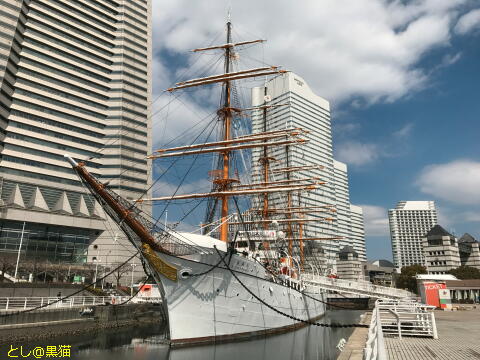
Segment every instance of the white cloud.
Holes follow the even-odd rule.
[[[189,143],[206,127],[212,119],[213,113],[206,108],[199,105],[189,97],[179,97],[174,94],[162,96],[158,98],[153,107],[153,129],[155,136],[154,148],[162,147],[168,143],[172,146],[176,141],[177,143],[181,136],[184,143]],[[205,133],[209,133],[209,129]]]
[[[334,131],[339,135],[342,136],[350,135],[358,131],[360,127],[361,126],[357,123],[334,123],[333,126]]]
[[[458,7],[469,0],[420,0],[410,1],[360,0],[345,2],[334,0],[305,0],[300,3],[287,0],[267,1],[246,0],[232,4],[232,14],[236,39],[245,40],[254,37],[251,33],[260,34],[269,40],[265,48],[267,62],[283,65],[288,69],[296,72],[307,80],[316,93],[334,102],[360,97],[370,103],[383,100],[393,101],[425,86],[428,74],[417,65],[423,56],[436,47],[448,45],[452,33],[451,24]],[[209,44],[223,30],[228,4],[222,0],[210,0],[207,5],[202,1],[179,0],[155,0],[154,5],[154,45],[156,54],[163,50],[170,53],[188,55],[187,51],[196,47]],[[262,60],[262,50],[259,46],[257,58]],[[222,37],[218,37],[217,42],[222,43]],[[244,57],[243,61],[249,61],[249,57]],[[161,85],[167,87],[172,84],[167,83]]]
[[[365,225],[365,230],[366,236],[389,236],[389,226],[387,210],[383,207],[371,205],[358,205],[363,208],[364,221]]]
[[[454,28],[455,32],[462,35],[467,33],[473,30],[480,28],[480,9],[475,9],[460,17],[460,18]]]
[[[452,65],[458,61],[462,56],[462,54],[461,53],[457,53],[453,55],[451,54],[446,54],[442,59],[442,61],[440,65],[438,66],[442,67],[446,67]]]
[[[411,123],[407,123],[401,128],[393,133],[393,136],[400,139],[407,137],[410,135],[413,128],[413,124]]]
[[[153,193],[154,197],[168,196],[172,196],[176,192],[177,195],[195,193],[199,193],[210,192],[212,183],[206,178],[203,178],[189,183],[185,183],[179,186],[178,182],[174,183],[163,181],[159,181],[154,185],[153,189]]]
[[[416,182],[422,192],[429,194],[437,198],[460,204],[478,204],[480,201],[480,162],[469,160],[459,160],[444,164],[431,165],[424,168],[421,173]]]
[[[480,222],[480,211],[466,211],[460,214],[462,215],[459,218],[460,221],[467,222]]]
[[[480,222],[480,211],[475,207],[467,207],[463,204],[459,206],[437,206],[438,221],[445,229],[449,229],[455,226],[460,229],[458,224],[462,224],[472,222],[476,223]]]
[[[337,146],[336,157],[339,161],[345,162],[350,165],[360,166],[369,164],[374,162],[378,159],[380,155],[380,151],[378,146],[374,144],[363,143],[355,142],[346,142]]]

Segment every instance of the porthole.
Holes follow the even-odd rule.
[[[181,270],[180,271],[180,276],[182,279],[186,279],[190,277],[192,272],[192,270],[188,268],[186,268]]]

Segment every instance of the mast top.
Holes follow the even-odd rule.
[[[238,46],[267,42],[263,39],[258,39],[256,40],[246,41],[234,43],[228,42],[224,44],[220,45],[218,45],[202,48],[197,48],[190,51],[194,52],[197,52],[210,50],[221,49],[232,48]]]

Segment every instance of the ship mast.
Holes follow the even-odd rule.
[[[156,154],[149,155],[148,158],[152,159],[214,153],[219,153],[219,163],[213,181],[215,188],[209,193],[185,194],[136,200],[137,202],[152,201],[166,201],[212,197],[221,203],[220,213],[219,240],[228,242],[229,224],[229,197],[239,195],[259,195],[263,197],[262,213],[263,217],[263,228],[268,230],[270,221],[269,194],[275,192],[310,191],[322,184],[316,179],[301,179],[296,183],[290,180],[289,172],[303,169],[303,167],[290,167],[272,170],[276,172],[286,172],[288,180],[270,182],[269,174],[271,170],[270,162],[275,159],[269,156],[269,147],[290,146],[302,145],[309,141],[304,138],[308,132],[300,128],[292,128],[281,130],[267,131],[267,109],[288,104],[267,105],[267,89],[265,85],[263,105],[248,109],[240,109],[232,106],[233,81],[242,79],[285,74],[287,70],[282,70],[275,66],[265,66],[252,69],[233,71],[232,57],[235,51],[235,47],[251,44],[261,43],[266,40],[256,40],[232,43],[232,25],[229,19],[226,25],[227,35],[225,44],[196,49],[192,52],[200,52],[214,50],[224,50],[224,73],[175,83],[176,85],[166,90],[170,92],[193,87],[219,83],[223,84],[221,108],[217,112],[222,128],[220,139],[213,142],[155,150]],[[237,179],[231,173],[230,164],[232,152],[236,150],[262,148],[263,156],[260,160],[262,173],[260,182],[256,184],[241,185]],[[232,121],[234,113],[241,113],[247,110],[259,110],[263,108],[263,131],[256,134],[232,137]]]
[[[259,159],[263,167],[263,182],[268,185],[269,181],[269,163],[270,159],[268,157],[268,147],[264,145],[263,150],[263,158]],[[266,133],[267,131],[267,88],[265,83],[264,89],[264,93],[263,124],[263,132]],[[269,197],[268,193],[264,193],[263,198],[263,220],[269,220],[268,219],[269,211]],[[263,224],[264,229],[267,230],[269,226],[267,221],[265,221]]]
[[[222,111],[224,119],[224,141],[230,140],[231,120],[232,115],[231,110],[231,85],[230,81],[225,81],[225,93],[224,95],[225,99],[223,111]],[[226,242],[228,241],[228,196],[225,195],[221,197],[221,217],[220,236],[220,240]],[[223,174],[222,178],[223,182],[220,184],[221,192],[227,190],[232,181],[229,177],[229,171],[230,151],[226,149],[223,153]],[[230,72],[231,51],[232,47],[225,47],[225,74]],[[229,19],[227,23],[227,44],[231,44],[231,23]]]

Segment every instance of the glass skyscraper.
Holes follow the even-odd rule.
[[[77,160],[85,161],[91,172],[110,184],[111,188],[129,199],[137,199],[148,187],[150,181],[146,156],[151,148],[150,98],[151,94],[151,0],[0,0],[0,252],[17,252],[24,222],[24,250],[34,255],[60,261],[85,261],[87,254],[87,247],[100,238],[110,238],[103,212],[86,191],[63,157],[66,152]]]

